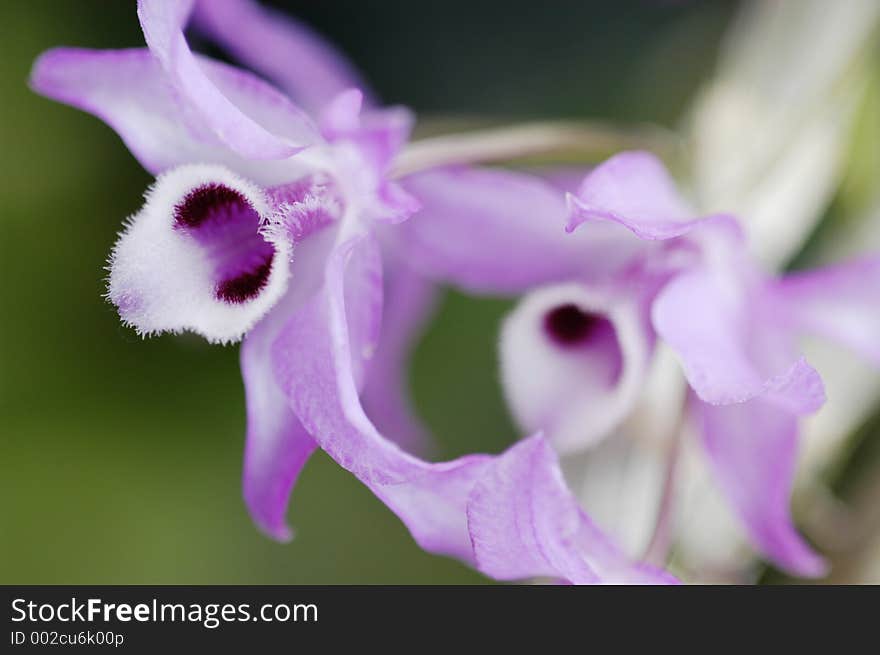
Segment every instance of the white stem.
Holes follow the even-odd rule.
[[[390,176],[397,178],[428,169],[450,165],[501,162],[543,155],[570,155],[591,153],[594,158],[627,148],[644,148],[669,151],[673,142],[669,135],[658,130],[645,128],[623,130],[605,125],[576,123],[544,123],[524,124],[512,127],[496,128],[428,138],[411,143],[395,160]]]
[[[659,566],[666,566],[670,547],[672,543],[672,533],[675,503],[677,477],[683,436],[683,426],[685,411],[683,407],[682,414],[682,421],[677,424],[673,435],[668,447],[664,480],[657,512],[653,534],[642,559],[647,563]]]

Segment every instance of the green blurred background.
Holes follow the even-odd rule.
[[[101,48],[143,45],[132,1],[82,0],[75,2],[22,1],[1,3],[0,112],[0,264],[0,532],[0,583],[471,583],[484,579],[456,562],[422,553],[396,518],[350,475],[319,452],[308,465],[295,491],[290,517],[298,536],[291,544],[279,545],[257,533],[246,514],[239,488],[245,414],[236,347],[211,347],[195,337],[167,336],[144,341],[120,325],[112,307],[102,299],[105,260],[123,219],[137,210],[150,179],[113,133],[97,119],[30,94],[25,83],[35,55],[58,44]],[[319,29],[351,55],[386,100],[411,106],[424,116],[557,117],[606,118],[674,125],[696,86],[710,72],[718,43],[735,5],[721,2],[551,2],[470,0],[429,3],[388,0],[381,2],[286,3],[282,6]],[[418,408],[439,437],[442,458],[476,450],[497,451],[516,438],[496,385],[495,334],[506,302],[472,300],[450,293],[413,359],[412,380]]]

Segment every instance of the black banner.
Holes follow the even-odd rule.
[[[790,639],[815,637],[833,627],[835,619],[844,619],[840,640],[852,639],[854,627],[872,627],[879,594],[876,587],[638,587],[493,586],[481,587],[287,587],[60,586],[54,587],[2,587],[7,629],[0,652],[21,652],[53,649],[59,652],[102,649],[124,652],[179,652],[280,647],[291,650],[309,646],[350,648],[354,642],[370,652],[377,649],[421,651],[442,646],[469,653],[476,639],[492,643],[543,644],[542,650],[563,638],[572,640],[568,648],[590,650],[645,641],[659,647],[694,638],[709,629],[727,646],[741,639],[745,645],[762,634],[783,633]]]

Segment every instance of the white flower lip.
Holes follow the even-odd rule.
[[[195,331],[210,341],[224,343],[236,341],[274,305],[286,290],[291,246],[281,232],[260,229],[273,213],[264,190],[218,165],[189,165],[176,168],[160,176],[147,193],[145,205],[129,221],[111,253],[108,297],[118,309],[121,318],[143,336],[163,332]]]
[[[632,302],[611,301],[611,295],[574,283],[545,287],[526,296],[506,319],[502,328],[500,346],[502,384],[508,404],[517,422],[527,432],[544,430],[556,450],[562,453],[572,453],[594,445],[624,419],[636,401],[645,376],[651,348],[637,304]]]

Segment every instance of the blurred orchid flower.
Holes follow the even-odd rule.
[[[869,0],[858,0],[829,8],[827,3],[809,1],[751,2],[744,5],[726,39],[716,72],[699,95],[684,127],[691,141],[693,160],[689,171],[693,191],[701,207],[725,207],[743,217],[752,251],[767,266],[779,270],[798,253],[821,220],[840,184],[857,114],[862,113],[880,16],[880,6]],[[830,402],[805,422],[797,488],[804,489],[813,500],[827,495],[818,481],[822,470],[830,464],[843,439],[858,425],[877,397],[879,375],[869,364],[821,340],[810,339],[803,345],[825,381]],[[690,457],[682,488],[684,510],[680,513],[678,544],[683,558],[700,568],[745,569],[750,564],[746,551],[730,546],[742,538],[713,498],[717,496],[697,458]],[[818,261],[835,261],[865,250],[861,247],[840,249]],[[714,535],[724,534],[728,548],[720,548]]]
[[[861,0],[830,9],[825,2],[784,1],[771,3],[749,2],[741,11],[723,45],[717,70],[700,93],[683,127],[692,157],[684,181],[700,209],[724,208],[742,217],[751,251],[767,267],[778,270],[799,251],[820,220],[839,184],[857,110],[864,113],[864,96],[880,13],[877,3]],[[605,526],[631,544],[631,552],[648,551],[656,516],[664,502],[664,470],[674,464],[676,505],[673,519],[677,563],[708,581],[748,581],[753,562],[736,517],[729,510],[688,423],[681,427],[667,411],[656,412],[658,407],[676,406],[673,391],[681,388],[680,371],[666,364],[665,346],[660,344],[658,360],[651,365],[651,385],[618,432],[624,438],[600,445],[565,466],[587,508]],[[815,500],[817,474],[831,462],[843,439],[859,424],[877,396],[879,374],[870,364],[820,339],[807,338],[804,348],[824,378],[830,402],[804,421],[798,487],[807,487]],[[865,250],[872,239],[866,227],[833,242],[854,244],[819,258],[821,262],[835,261]],[[685,437],[678,442],[670,436],[683,429]]]
[[[387,175],[406,141],[412,118],[400,109],[362,109],[364,97],[343,58],[303,27],[244,0],[186,1],[139,0],[138,13],[149,48],[122,51],[52,50],[36,61],[31,82],[36,91],[98,115],[118,132],[134,155],[158,179],[115,245],[110,264],[109,296],[123,319],[142,334],[192,330],[217,343],[245,339],[240,350],[248,417],[243,496],[255,521],[268,535],[281,540],[292,538],[284,517],[295,480],[317,446],[362,480],[406,525],[425,550],[459,557],[498,579],[546,576],[574,583],[617,582],[673,582],[666,573],[633,562],[588,519],[564,485],[556,456],[539,433],[499,456],[474,455],[439,464],[428,463],[402,450],[376,427],[381,426],[402,443],[420,428],[408,411],[401,384],[404,354],[430,300],[430,292],[401,260],[389,259],[389,276],[385,280],[379,234],[393,231],[419,207],[415,198]],[[248,73],[191,53],[182,31],[194,10],[199,24],[234,53],[281,84],[309,107],[308,114],[280,91]],[[454,223],[444,228],[443,238],[467,245],[475,233]],[[479,193],[479,189],[454,188],[454,194]],[[383,320],[394,322],[382,335]],[[579,267],[572,249],[570,265]]]
[[[788,508],[796,455],[798,418],[816,411],[824,401],[824,390],[817,372],[798,354],[797,341],[803,333],[821,334],[877,358],[870,335],[878,319],[880,259],[776,279],[765,274],[749,255],[737,221],[726,214],[693,219],[694,211],[680,198],[664,166],[645,152],[620,153],[589,173],[564,207],[561,194],[550,184],[525,174],[501,171],[465,171],[431,172],[412,178],[407,187],[420,198],[424,208],[400,230],[423,272],[479,293],[527,293],[502,327],[501,378],[514,415],[526,431],[544,428],[557,451],[571,453],[597,444],[632,414],[648,377],[649,366],[658,338],[675,353],[694,395],[690,413],[700,426],[702,442],[718,484],[746,526],[754,546],[783,567],[803,575],[818,575],[824,566],[794,531]],[[441,225],[452,221],[480,225],[480,248],[465,248],[438,238]],[[448,184],[465,178],[484,189],[478,201],[445,193]],[[552,232],[554,223],[574,231],[572,242]],[[581,247],[581,262],[569,250]]]

